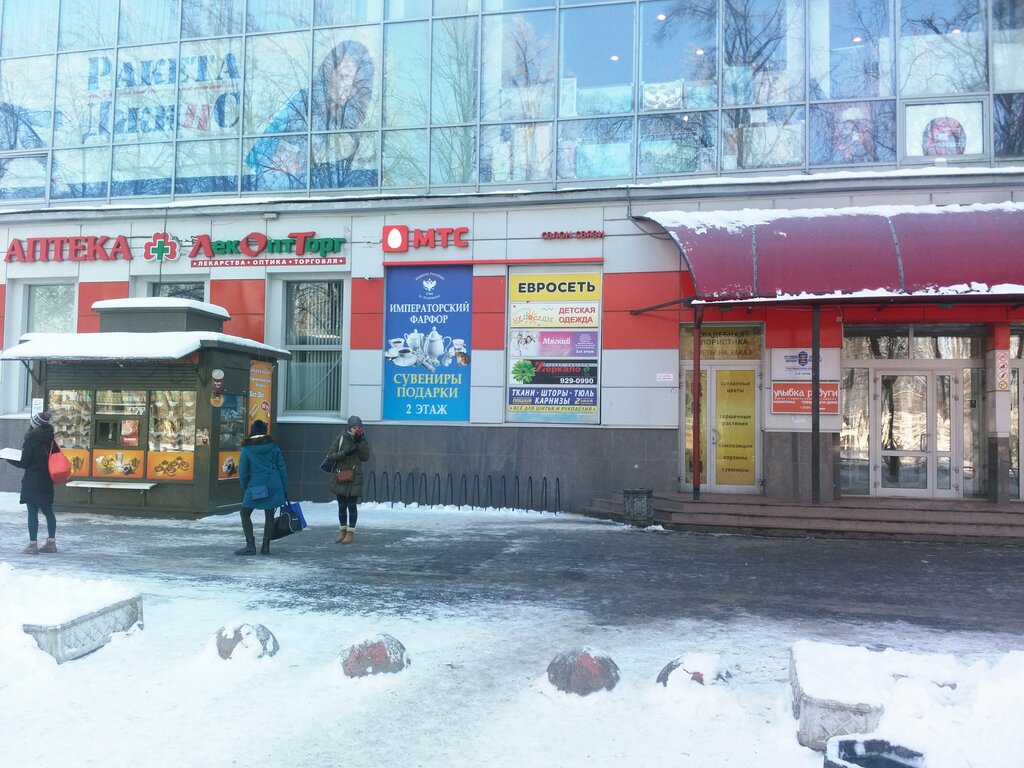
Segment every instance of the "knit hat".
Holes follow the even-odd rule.
[[[266,435],[268,431],[268,426],[265,421],[257,419],[252,424],[250,430],[250,436]]]
[[[347,423],[349,427],[358,426],[362,426],[362,422],[359,416],[352,415],[348,418]]]
[[[51,419],[51,414],[47,411],[42,411],[32,415],[31,420],[32,427],[40,427],[45,424],[49,424]]]

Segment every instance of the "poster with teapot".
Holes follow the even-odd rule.
[[[439,421],[464,421],[469,420],[471,359],[472,267],[468,265],[390,266],[386,273],[384,365],[383,414],[385,419]]]

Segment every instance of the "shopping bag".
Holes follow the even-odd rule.
[[[325,472],[331,473],[333,470],[335,462],[330,458],[330,454],[326,454],[324,458],[320,465],[320,469]]]
[[[291,502],[287,502],[279,510],[278,514],[275,518],[272,533],[272,539],[279,539],[300,531],[306,527],[305,519],[301,512],[301,508],[298,503]]]
[[[54,484],[66,484],[72,475],[72,469],[71,464],[67,457],[61,452],[59,447],[54,440],[48,460],[48,469],[51,480]]]

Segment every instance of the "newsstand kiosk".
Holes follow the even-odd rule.
[[[49,409],[57,442],[72,463],[73,479],[57,490],[56,505],[72,511],[133,512],[192,517],[238,510],[242,494],[237,475],[241,445],[255,419],[265,420],[274,434],[273,390],[276,383],[276,361],[288,357],[290,352],[222,332],[228,313],[219,306],[183,299],[154,298],[100,301],[92,306],[100,316],[100,332],[62,334],[34,333],[0,355],[0,360],[22,360],[30,372],[33,410]]]

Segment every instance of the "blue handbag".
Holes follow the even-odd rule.
[[[277,517],[275,518],[272,533],[272,539],[279,539],[305,529],[307,525],[299,503],[287,501],[280,508]]]

